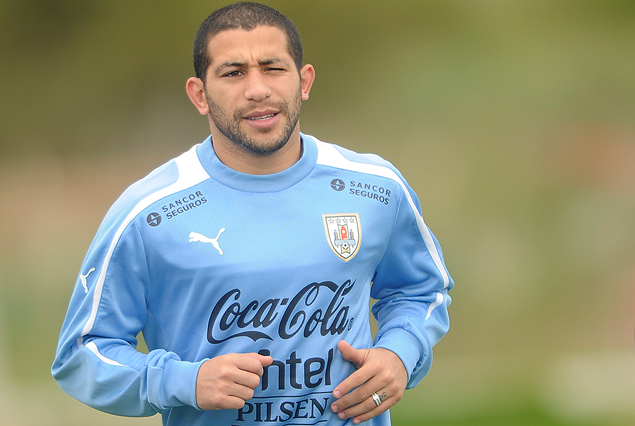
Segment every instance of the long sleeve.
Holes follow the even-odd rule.
[[[408,388],[414,387],[423,379],[430,369],[432,361],[432,348],[447,332],[449,328],[448,306],[452,303],[448,292],[453,286],[453,282],[445,266],[441,249],[436,239],[424,222],[420,212],[419,200],[403,180],[403,195],[393,227],[393,231],[385,254],[377,270],[371,291],[371,296],[378,300],[372,308],[373,313],[377,319],[379,328],[375,341],[375,347],[381,347],[392,350],[401,358],[409,374]]]
[[[196,407],[195,390],[196,377],[201,362],[184,362],[177,354],[160,349],[144,354],[136,350],[138,333],[145,327],[149,315],[146,299],[149,276],[143,240],[136,223],[134,208],[149,190],[141,184],[127,191],[115,204],[106,216],[86,256],[77,280],[60,336],[52,373],[61,388],[77,399],[97,409],[114,414],[132,416],[149,416],[176,406],[189,405]],[[156,179],[163,185],[174,181],[175,171],[167,170]]]

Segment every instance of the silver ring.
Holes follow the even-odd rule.
[[[382,400],[379,395],[375,392],[371,395],[376,406],[380,406],[382,402]]]

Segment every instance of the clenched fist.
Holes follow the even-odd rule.
[[[232,353],[233,354],[222,355],[211,359],[202,364],[198,373],[196,385],[196,400],[199,408],[203,410],[238,409],[242,408],[247,400],[251,399],[254,394],[254,389],[258,386],[265,367],[269,366],[273,361],[272,357],[253,353],[240,354]]]

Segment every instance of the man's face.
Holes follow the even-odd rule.
[[[205,94],[212,123],[230,144],[244,152],[261,156],[273,153],[284,147],[293,133],[299,131],[298,121],[300,114],[302,98],[302,88],[300,76],[292,58],[287,49],[287,38],[282,30],[270,26],[260,26],[251,31],[246,31],[239,29],[223,31],[214,36],[208,44],[208,52],[211,62],[206,74]]]

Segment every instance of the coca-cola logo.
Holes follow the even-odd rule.
[[[317,331],[323,336],[341,334],[353,324],[353,318],[348,318],[350,305],[344,303],[346,296],[353,288],[355,281],[348,280],[339,286],[332,281],[315,282],[303,287],[292,299],[286,298],[268,299],[261,303],[257,300],[245,301],[241,299],[242,293],[239,289],[230,290],[215,304],[209,319],[207,335],[209,343],[216,344],[238,337],[247,337],[255,341],[261,339],[274,340],[271,329],[277,327],[278,336],[283,339],[288,339],[300,333],[307,338]]]

